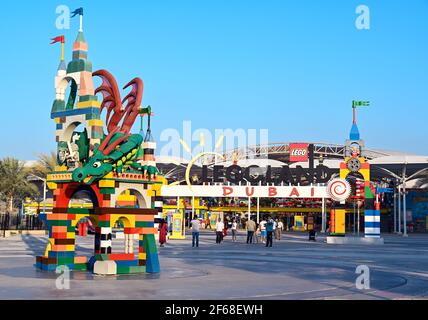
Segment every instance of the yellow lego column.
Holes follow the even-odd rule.
[[[339,236],[344,236],[345,234],[345,218],[346,210],[342,208],[333,208],[331,209],[330,218],[330,235]]]
[[[179,198],[179,202],[177,206],[178,208],[177,212],[173,214],[172,219],[172,234],[169,239],[185,239],[184,218],[184,213],[185,207],[183,198]]]

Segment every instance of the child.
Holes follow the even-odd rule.
[[[261,233],[260,226],[258,226],[255,233],[255,243],[259,243],[260,240],[261,242]]]

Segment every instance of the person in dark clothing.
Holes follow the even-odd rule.
[[[247,236],[247,244],[251,244],[253,242],[253,238],[255,230],[256,230],[256,226],[255,222],[251,219],[250,219],[246,222]]]
[[[266,239],[266,247],[272,247],[273,239],[274,226],[274,222],[272,218],[270,217],[269,217],[267,222],[266,225],[267,238]]]

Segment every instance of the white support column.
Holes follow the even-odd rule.
[[[356,201],[353,201],[353,226],[352,230],[353,228],[352,233],[355,234],[356,232],[356,205],[357,205]]]
[[[401,185],[399,185],[398,190],[398,229],[397,233],[400,234],[401,234]]]
[[[324,233],[326,232],[326,220],[325,203],[325,198],[322,198],[322,228],[321,232]]]
[[[406,203],[406,182],[404,182],[403,187],[403,237],[407,237],[408,236],[407,231],[407,220]]]
[[[191,218],[192,220],[195,214],[195,208],[194,201],[195,203],[195,198],[196,197],[192,196],[192,214]]]
[[[257,213],[256,220],[257,218],[257,223],[258,225],[260,221],[259,217],[260,203],[259,201],[260,199],[258,196],[257,198]]]
[[[357,220],[358,218],[357,223],[357,236],[359,236],[360,232],[360,205],[358,205],[357,208]]]
[[[249,196],[248,201],[248,222],[251,218],[251,199]]]
[[[393,204],[394,208],[393,209],[393,215],[394,213],[393,219],[394,227],[393,232],[396,233],[397,231],[397,199],[397,194],[394,186]]]

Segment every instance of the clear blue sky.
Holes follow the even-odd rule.
[[[359,110],[359,127],[368,147],[405,151],[428,155],[428,0],[286,0],[270,1],[211,0],[153,1],[10,1],[2,3],[0,60],[1,66],[0,91],[1,100],[0,157],[12,155],[22,159],[34,159],[36,153],[55,149],[55,126],[49,115],[54,95],[53,81],[59,58],[59,45],[49,45],[49,38],[63,33],[66,37],[66,60],[71,59],[71,46],[77,34],[78,18],[73,18],[70,30],[56,30],[55,23],[57,5],[66,4],[72,9],[84,6],[84,29],[94,70],[105,68],[111,71],[122,85],[136,75],[145,81],[144,105],[151,104],[155,110],[153,128],[155,139],[166,128],[181,129],[183,120],[191,120],[194,129],[201,127],[213,130],[217,128],[268,128],[270,141],[318,141],[341,143],[347,138],[352,118],[351,103],[353,99],[371,100],[371,107]],[[355,8],[360,4],[368,5],[371,11],[371,29],[363,32],[355,28]]]

